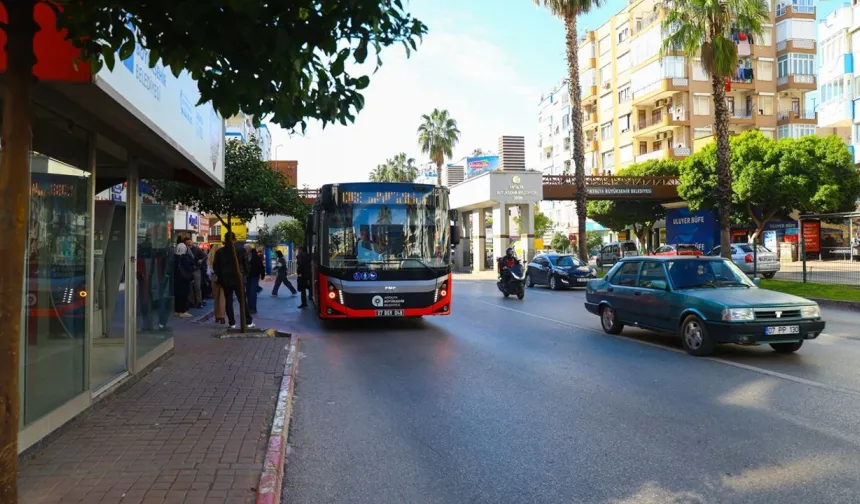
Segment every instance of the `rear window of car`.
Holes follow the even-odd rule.
[[[743,253],[753,253],[753,250],[751,246],[744,244],[740,244],[742,245],[735,245],[735,247],[741,251]]]
[[[680,252],[691,252],[696,251],[699,249],[694,245],[683,244],[681,245],[677,245],[676,249]]]
[[[626,242],[621,244],[622,250],[627,251],[637,251],[638,249],[635,243],[630,242]]]

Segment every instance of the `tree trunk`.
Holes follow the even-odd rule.
[[[437,187],[441,187],[442,186],[441,175],[442,166],[443,162],[437,162]]]
[[[2,164],[0,168],[0,239],[0,257],[4,258],[0,276],[0,389],[0,504],[17,504],[17,441],[20,413],[19,378],[20,367],[22,306],[24,286],[26,243],[29,209],[31,126],[30,113],[31,91],[34,79],[32,69],[36,61],[33,46],[33,41],[37,28],[33,15],[34,4],[32,0],[5,2],[9,22],[6,27],[8,60],[3,93],[2,138]]]
[[[587,218],[587,197],[585,185],[584,152],[584,140],[582,126],[581,86],[579,79],[578,46],[576,22],[576,15],[565,15],[564,20],[566,35],[566,47],[569,76],[570,99],[572,112],[573,148],[575,171],[576,201],[576,208],[578,224],[578,253],[581,260],[588,263],[587,250],[586,224]]]
[[[717,147],[716,154],[716,165],[717,177],[716,198],[720,228],[720,239],[721,255],[726,258],[731,258],[730,236],[731,222],[732,190],[732,177],[730,165],[730,151],[728,125],[729,124],[728,109],[725,98],[725,79],[717,76],[712,76],[712,80],[716,136]]]

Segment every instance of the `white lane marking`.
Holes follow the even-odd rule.
[[[703,359],[785,380],[825,390],[860,396],[860,390],[852,389],[823,383],[771,370],[714,357],[699,357]],[[535,314],[477,299],[473,300],[487,305],[554,323],[563,326],[575,328],[603,335],[605,333],[594,328],[571,323]],[[685,351],[623,335],[618,335],[617,338],[680,354],[687,355]]]

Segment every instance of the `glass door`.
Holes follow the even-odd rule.
[[[103,187],[113,181],[100,182],[97,177],[97,190],[94,223],[94,318],[92,326],[91,381],[93,390],[98,390],[120,375],[127,371],[126,308],[127,293],[125,288],[127,279],[126,265],[127,251],[127,184],[121,182]]]

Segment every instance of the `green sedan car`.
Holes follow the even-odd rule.
[[[796,352],[802,345],[804,340],[817,338],[826,327],[819,308],[815,302],[799,297],[760,288],[730,261],[717,257],[680,256],[676,257],[637,257],[620,260],[603,278],[589,281],[587,285],[585,306],[588,311],[599,316],[603,330],[610,334],[619,334],[626,325],[662,332],[678,334],[686,351],[692,355],[703,356],[713,354],[718,343],[733,343],[743,345],[769,344],[775,351],[782,353]]]

